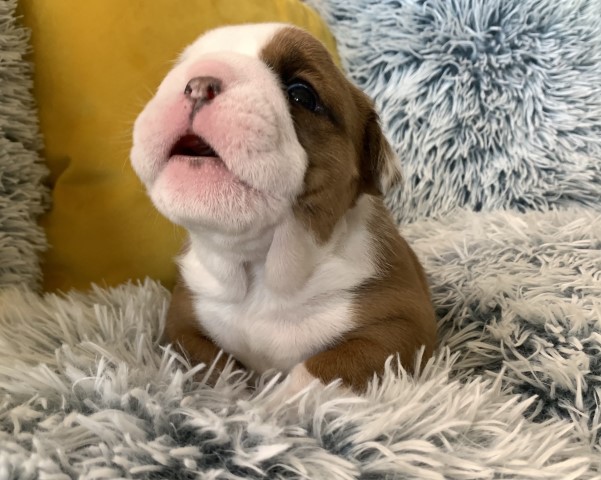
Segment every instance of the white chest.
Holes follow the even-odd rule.
[[[206,299],[197,301],[195,306],[201,326],[221,348],[233,355],[244,364],[255,371],[262,372],[271,368],[287,372],[298,363],[325,348],[353,327],[350,294],[315,298],[303,304],[291,298],[287,301],[271,298],[263,292],[252,292],[250,296],[241,303],[226,305]]]
[[[280,236],[284,243],[273,240],[269,255],[276,255],[274,263],[234,261],[232,256],[206,250],[201,242],[192,242],[193,248],[180,259],[181,274],[195,297],[194,306],[200,325],[216,344],[250,368],[258,372],[273,369],[288,371],[300,362],[333,344],[355,326],[353,289],[376,274],[373,244],[366,222],[369,205],[368,201],[363,201],[338,227],[330,242],[326,245],[317,246],[310,241],[302,241],[302,233]],[[302,278],[299,282],[289,280]]]

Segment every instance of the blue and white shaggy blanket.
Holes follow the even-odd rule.
[[[439,352],[423,371],[412,374],[391,371],[363,397],[339,397],[334,389],[309,391],[287,404],[278,399],[267,376],[257,392],[249,394],[241,373],[226,371],[215,390],[194,381],[183,360],[159,344],[169,292],[152,281],[84,294],[40,296],[33,291],[40,271],[31,254],[44,246],[34,220],[44,201],[35,117],[27,92],[26,35],[14,23],[15,0],[0,3],[0,42],[10,58],[0,66],[0,258],[0,479],[112,479],[116,478],[289,479],[601,479],[601,0],[310,0],[333,28],[348,74],[375,99],[388,134],[400,155],[406,184],[387,198],[401,229],[426,266],[440,322]]]

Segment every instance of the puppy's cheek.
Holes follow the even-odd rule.
[[[275,113],[262,99],[255,94],[253,99],[250,92],[245,94],[245,89],[238,87],[235,91],[227,92],[207,108],[200,110],[194,119],[193,128],[202,136],[210,140],[212,145],[216,148],[223,157],[247,157],[270,151],[277,148],[278,142],[278,126],[275,121]]]
[[[266,92],[251,84],[237,87],[226,93],[212,105],[198,113],[194,121],[194,130],[207,140],[221,156],[232,172],[256,189],[279,198],[293,199],[301,190],[307,163],[306,153],[298,141],[291,118],[281,93],[275,86]],[[264,88],[269,89],[272,85],[268,85]],[[258,90],[262,95],[256,95]]]

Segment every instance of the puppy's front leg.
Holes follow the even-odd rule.
[[[206,365],[207,370],[215,362],[221,350],[202,330],[194,310],[190,291],[180,279],[173,290],[171,303],[168,311],[165,332],[169,341],[173,343],[174,347],[194,365],[202,363]],[[225,367],[228,361],[228,355],[223,353],[215,364],[213,372],[207,381],[211,385],[215,384],[220,373]],[[235,368],[240,370],[244,368],[239,362],[235,361]],[[206,370],[199,372],[198,378],[203,378]]]
[[[383,374],[386,361],[392,355],[398,355],[402,365],[408,371],[413,371],[416,354],[423,344],[426,350],[424,358],[430,358],[433,346],[426,335],[421,335],[419,330],[403,322],[393,325],[370,326],[369,332],[355,332],[334,346],[311,357],[291,370],[287,383],[287,394],[292,395],[297,393],[316,379],[323,384],[327,384],[337,379],[341,379],[343,384],[357,393],[362,393],[374,376]]]

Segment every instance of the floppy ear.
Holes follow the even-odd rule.
[[[402,180],[398,158],[396,154],[385,137],[381,129],[378,116],[372,107],[365,125],[365,130],[363,142],[363,157],[361,160],[361,174],[365,192],[372,194],[384,194],[389,190],[399,185]]]

